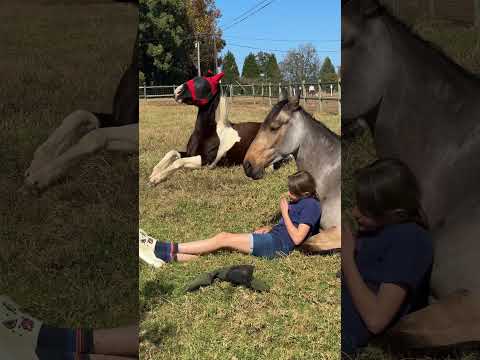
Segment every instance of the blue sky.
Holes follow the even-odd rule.
[[[341,0],[274,0],[271,4],[245,20],[224,31],[223,36],[227,43],[221,54],[229,50],[234,54],[241,74],[244,59],[249,52],[258,53],[260,49],[252,49],[236,46],[239,45],[259,48],[267,52],[274,52],[278,62],[283,60],[285,53],[281,51],[272,51],[268,49],[285,50],[296,48],[302,44],[309,42],[313,44],[322,60],[328,55],[336,67],[340,65],[341,54],[340,47]],[[216,4],[222,13],[222,17],[217,22],[222,29],[233,23],[235,18],[261,1],[262,0],[216,0]]]

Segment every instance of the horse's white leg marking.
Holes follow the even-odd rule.
[[[77,110],[67,116],[62,123],[49,137],[45,142],[36,149],[33,159],[29,167],[25,173],[25,177],[27,177],[49,163],[68,149],[87,133],[99,127],[99,122],[95,115],[87,111],[81,110]]]
[[[231,124],[228,120],[227,104],[226,97],[222,95],[216,114],[216,123],[217,121],[216,131],[220,141],[219,146],[217,152],[216,158],[213,163],[209,165],[209,169],[215,167],[218,162],[235,144],[241,140],[239,136],[237,131],[232,128]]]
[[[103,149],[128,153],[133,153],[138,152],[138,124],[134,124],[119,127],[101,128],[91,131],[81,138],[76,144],[43,167],[32,173],[26,178],[25,182],[27,186],[41,190],[47,187],[53,182],[64,176],[67,171],[74,165],[84,158]]]
[[[164,157],[153,169],[151,174],[149,178],[155,177],[158,173],[164,170],[170,166],[173,162],[181,158],[181,156],[179,152],[175,150],[170,150]]]
[[[150,182],[152,185],[156,185],[161,182],[165,180],[175,172],[181,168],[196,169],[201,168],[202,164],[201,155],[197,155],[197,156],[185,158],[181,158],[176,160],[167,168],[162,171],[158,172],[150,177]]]

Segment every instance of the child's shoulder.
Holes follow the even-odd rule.
[[[397,238],[402,238],[403,244],[407,244],[410,242],[414,242],[418,245],[419,243],[423,243],[427,245],[431,244],[431,238],[430,234],[426,229],[419,225],[410,221],[409,223],[405,223],[395,224],[387,226],[384,230],[384,235],[388,237]]]
[[[300,206],[310,208],[320,208],[321,206],[319,200],[313,197],[307,197],[302,199],[301,199],[299,203]]]

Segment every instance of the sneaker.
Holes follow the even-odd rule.
[[[0,338],[7,340],[11,353],[20,356],[19,354],[33,354],[36,347],[42,322],[20,311],[19,307],[8,297],[0,294]],[[27,358],[23,357],[16,357],[19,359]]]
[[[139,233],[139,258],[148,264],[156,268],[158,268],[166,264],[166,262],[159,258],[155,254],[155,245],[157,240],[148,235],[142,230],[140,228]]]

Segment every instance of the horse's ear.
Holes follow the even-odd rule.
[[[372,16],[374,15],[380,10],[381,6],[378,2],[377,0],[365,0],[361,1],[361,9],[363,16],[367,17],[367,18]]]
[[[279,93],[278,102],[280,102],[288,99],[288,95],[285,89],[282,88],[280,92]]]

